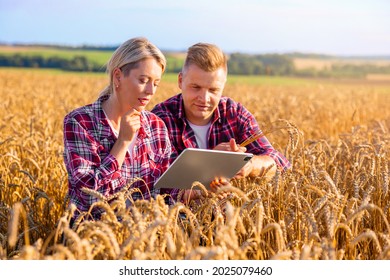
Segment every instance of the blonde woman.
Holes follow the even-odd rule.
[[[98,192],[104,196],[108,197],[128,186],[140,189],[133,194],[132,199],[149,199],[161,192],[153,187],[155,182],[168,167],[173,151],[165,124],[153,114],[144,109],[156,92],[166,65],[166,60],[163,54],[158,48],[145,38],[133,38],[123,43],[113,54],[107,65],[107,71],[110,80],[109,84],[100,94],[99,98],[93,103],[74,110],[64,117],[64,160],[68,174],[69,188],[68,193],[70,200],[78,209],[75,219],[80,211],[88,211],[90,207],[97,199],[81,190],[85,187]],[[177,190],[161,190],[174,199],[177,195]],[[92,213],[93,218],[99,218],[102,210],[95,207]],[[131,183],[135,177],[141,179]],[[172,198],[168,203],[173,203]]]

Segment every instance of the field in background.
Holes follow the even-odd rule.
[[[37,47],[15,46],[0,46],[0,54],[6,54],[10,55],[13,54],[18,53],[31,56],[39,55],[45,58],[56,56],[63,58],[70,59],[76,56],[84,56],[94,62],[100,65],[104,65],[109,59],[114,51],[92,50],[83,50],[75,49],[77,50],[67,49],[62,49],[47,47]]]
[[[229,68],[232,73],[237,74],[278,76],[282,76],[336,78],[366,78],[369,80],[382,81],[380,80],[388,81],[390,78],[390,57],[341,57],[322,55],[294,53],[288,54],[265,54],[261,55],[229,54]],[[74,48],[63,46],[18,46],[0,45],[0,66],[9,66],[43,68],[59,68],[71,71],[84,71],[103,72],[105,64],[109,59],[115,48],[99,48],[95,47]],[[167,62],[167,72],[174,73],[180,72],[185,56],[185,52],[177,52],[165,51]]]
[[[324,69],[329,68],[333,65],[338,64],[348,64],[357,65],[372,64],[378,66],[390,66],[390,60],[386,60],[364,59],[357,59],[359,58],[352,59],[330,58],[294,58],[294,64],[296,68],[300,70],[309,68],[313,68],[317,70],[321,70]]]
[[[44,46],[14,46],[0,45],[0,55],[13,56],[11,55],[17,54],[29,57],[40,56],[45,59],[53,57],[70,60],[78,56],[84,57],[93,64],[95,64],[100,67],[104,67],[110,58],[114,50],[85,49],[69,48],[63,48]],[[171,70],[178,69],[182,66],[184,59],[184,54],[182,53],[170,52],[165,54],[167,60]]]
[[[94,101],[108,80],[101,74],[77,74],[35,70],[0,69],[0,178],[0,259],[390,259],[390,202],[389,198],[390,120],[390,83],[360,80],[336,81],[307,79],[244,77],[230,77],[225,93],[246,106],[256,117],[261,127],[276,127],[274,131],[266,135],[277,149],[283,152],[292,163],[292,169],[267,182],[260,178],[234,181],[235,188],[225,190],[224,196],[214,196],[189,207],[179,204],[171,208],[166,207],[160,197],[150,202],[138,202],[126,210],[124,201],[132,190],[121,191],[114,202],[102,201],[93,206],[105,208],[108,213],[99,221],[86,221],[69,228],[69,216],[74,210],[66,205],[67,175],[63,164],[62,123],[65,114],[77,107]],[[149,107],[177,93],[176,75],[166,75]],[[179,213],[186,213],[188,219],[180,220]]]
[[[370,65],[377,67],[390,67],[390,60],[388,59],[353,58],[349,59],[333,58],[297,58],[299,57],[293,59],[294,67],[299,71],[309,70],[316,71],[328,71],[335,67],[342,67],[346,65],[354,66],[359,67],[366,67]],[[365,79],[369,81],[390,81],[390,74],[378,73],[369,73],[365,75]]]

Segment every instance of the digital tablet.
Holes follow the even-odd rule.
[[[181,153],[171,165],[155,183],[155,188],[167,188],[190,189],[195,181],[202,183],[208,189],[211,182],[217,177],[223,177],[229,179],[233,177],[254,155],[250,153],[233,152],[192,148],[187,148]]]

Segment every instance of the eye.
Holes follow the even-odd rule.
[[[219,89],[215,88],[211,88],[209,91],[214,94],[218,94],[219,93]]]
[[[142,78],[139,80],[141,84],[146,84],[148,81],[148,79],[144,78]]]

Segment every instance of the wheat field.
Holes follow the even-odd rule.
[[[134,190],[130,188],[118,193],[112,200],[102,199],[93,206],[105,209],[106,213],[101,220],[76,222],[73,227],[69,227],[69,218],[75,209],[66,203],[67,176],[62,157],[62,121],[66,113],[77,107],[94,101],[107,81],[106,76],[0,69],[0,260],[21,259],[48,260],[78,259],[199,260],[267,260],[280,259],[297,260],[301,259],[320,260],[365,260],[390,259],[390,193],[389,189],[390,127],[390,84],[359,81],[328,81],[302,80],[298,83],[286,84],[270,83],[266,84],[228,83],[225,94],[242,103],[255,115],[261,127],[280,127],[267,136],[276,148],[285,154],[293,165],[290,171],[276,175],[269,183],[259,178],[232,181],[234,187],[222,189],[220,193],[188,206],[179,203],[169,209],[160,196],[151,201],[138,201],[130,208],[126,208],[125,199]],[[149,107],[179,91],[175,82],[163,81]],[[186,214],[186,219],[180,218],[182,213]]]

